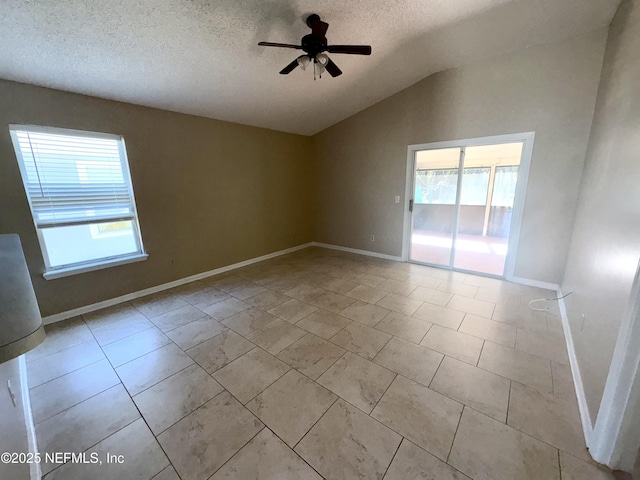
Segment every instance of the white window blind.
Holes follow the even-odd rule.
[[[135,218],[135,209],[132,196],[126,156],[122,138],[114,135],[98,134],[94,136],[80,132],[69,134],[51,133],[37,127],[30,128],[11,127],[11,133],[21,166],[23,178],[36,226],[40,228],[68,225],[78,225],[108,221],[128,220]]]

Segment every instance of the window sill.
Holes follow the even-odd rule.
[[[115,259],[95,262],[86,264],[79,266],[65,268],[47,271],[42,276],[47,280],[51,280],[88,272],[112,267],[147,260],[149,254],[143,253]]]

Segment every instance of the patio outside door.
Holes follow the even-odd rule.
[[[462,145],[443,148],[425,146],[413,149],[412,200],[410,204],[410,228],[409,261],[424,264],[500,277],[504,276],[509,246],[509,242],[525,141],[477,145]]]

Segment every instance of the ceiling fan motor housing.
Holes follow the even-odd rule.
[[[325,34],[328,24],[322,22],[318,14],[313,13],[307,17],[306,22],[307,26],[312,29],[312,33],[304,36],[301,40],[302,49],[313,58],[319,53],[324,52],[327,48],[327,40]]]
[[[302,49],[312,57],[315,57],[315,55],[322,52],[326,50],[327,46],[327,41],[326,37],[319,37],[312,34],[308,34],[303,37],[301,41]]]

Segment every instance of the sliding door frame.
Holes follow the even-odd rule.
[[[531,160],[535,136],[535,132],[518,133],[421,144],[409,145],[407,151],[407,158],[405,192],[405,204],[403,224],[402,261],[410,261],[409,257],[411,241],[412,225],[412,216],[409,209],[414,198],[415,164],[416,151],[450,148],[460,148],[464,151],[467,147],[484,146],[498,144],[522,142],[523,146],[519,169],[508,242],[508,248],[503,277],[507,280],[513,280],[518,250],[519,241]],[[445,266],[441,267],[453,270],[460,270]],[[459,173],[459,184],[462,177]],[[487,274],[477,273],[481,275],[492,276]],[[459,167],[464,167],[463,163]],[[458,190],[457,195],[461,194]]]

